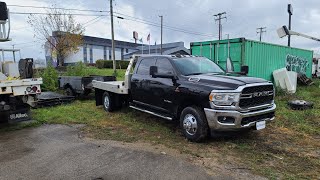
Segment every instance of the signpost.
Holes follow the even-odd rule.
[[[135,45],[137,43],[138,37],[138,32],[134,31],[133,31],[133,37],[135,41]]]

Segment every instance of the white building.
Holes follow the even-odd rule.
[[[112,49],[111,39],[107,39],[95,37],[87,36],[83,36],[83,44],[79,47],[79,51],[71,54],[66,57],[64,61],[65,65],[72,64],[79,62],[94,64],[97,60],[101,59],[106,60],[110,60],[112,59],[111,55]],[[143,45],[143,52],[142,49],[142,44],[138,44],[130,42],[121,41],[115,40],[115,60],[126,60],[130,58],[134,54],[149,54],[149,45]],[[184,43],[182,42],[163,44],[162,53],[164,55],[180,53],[181,54],[190,54],[190,51],[184,47]],[[53,57],[49,47],[50,47],[48,41],[45,46],[46,60],[47,64],[51,64],[55,66],[57,61],[55,57]],[[160,54],[160,45],[151,45],[150,48],[150,54]]]

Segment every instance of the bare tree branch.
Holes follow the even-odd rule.
[[[78,47],[83,43],[82,34],[83,36],[84,29],[81,24],[77,23],[74,18],[74,16],[69,13],[65,11],[60,9],[52,8],[47,11],[48,15],[44,16],[40,15],[30,15],[28,22],[33,28],[35,37],[39,38],[44,39],[50,44],[50,48],[51,52],[56,55],[59,66],[63,66],[65,57],[67,57],[71,53],[76,53],[79,49]]]

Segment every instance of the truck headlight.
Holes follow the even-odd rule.
[[[240,93],[216,93],[212,92],[209,96],[209,100],[215,104],[215,105],[222,106],[229,106],[233,105],[238,102],[239,102],[240,97]]]

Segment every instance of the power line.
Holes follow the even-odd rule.
[[[223,19],[227,19],[227,17],[226,16],[222,17],[224,16],[222,15],[226,15],[226,12],[222,12],[222,13],[215,14],[214,16],[216,17],[215,20],[216,21],[220,22],[219,23],[219,40],[221,40],[222,34],[222,27],[221,20]]]
[[[32,41],[23,43],[13,43],[13,45],[19,46],[20,45],[29,44],[41,41],[39,40],[36,41],[36,40]]]
[[[131,19],[125,18],[128,20],[130,20],[143,23],[146,22],[145,24],[151,25],[159,27],[161,27],[161,24],[155,23],[152,21],[150,21],[139,18],[127,15],[122,13],[114,12],[114,14],[116,14],[128,17]],[[206,34],[198,32],[190,31],[183,29],[167,25],[163,25],[163,27],[169,29],[177,31],[179,31],[190,34],[197,35],[205,36],[210,37],[215,37],[214,35]]]
[[[204,34],[202,33],[189,31],[182,29],[170,26],[163,25],[163,28],[165,28],[170,30],[184,33],[189,34],[201,36],[212,37],[210,38],[215,37],[217,36],[206,34]],[[121,17],[125,20],[134,21],[136,22],[145,24],[157,27],[161,27],[161,24],[148,22],[149,21],[136,20],[138,19],[125,18]]]
[[[23,12],[10,12],[10,14],[25,15],[33,15],[31,14],[38,15],[68,15],[83,16],[109,16],[109,15],[89,14],[81,14],[65,13],[56,13],[58,14],[50,13],[41,13],[31,12],[27,13]]]
[[[164,28],[171,30],[188,34],[196,35],[201,36],[212,37],[217,37],[212,35],[206,34],[205,34],[197,32],[189,31],[182,29],[171,26],[163,25]],[[125,18],[118,16],[114,16],[121,19],[130,20],[128,21],[133,21],[149,25],[157,27],[161,27],[161,25],[159,24],[148,21],[136,19],[130,18]],[[78,14],[56,14],[57,15],[67,15],[84,16],[111,16],[109,15],[102,15]],[[48,15],[51,13],[39,13],[31,12],[27,13],[19,12],[10,12],[13,14],[33,14],[44,15]],[[127,17],[131,17],[133,16],[129,16]],[[52,14],[52,15],[56,15],[54,14]],[[126,16],[128,15],[123,15]]]
[[[266,27],[259,27],[261,28],[257,28],[257,34],[260,34],[260,39],[259,37],[261,43],[262,38],[262,34],[265,33],[266,33],[266,29],[265,31]]]
[[[109,13],[109,11],[99,10],[91,10],[77,9],[73,8],[69,9],[71,8],[67,8],[51,7],[46,7],[42,6],[44,7],[38,6],[32,6],[16,5],[6,5],[9,6],[14,7],[29,8],[44,9],[58,9],[65,10],[76,11],[91,12],[105,12]]]
[[[88,21],[83,24],[83,27],[86,27],[96,22],[102,20],[100,18],[103,16],[99,16],[97,17],[96,17]]]

